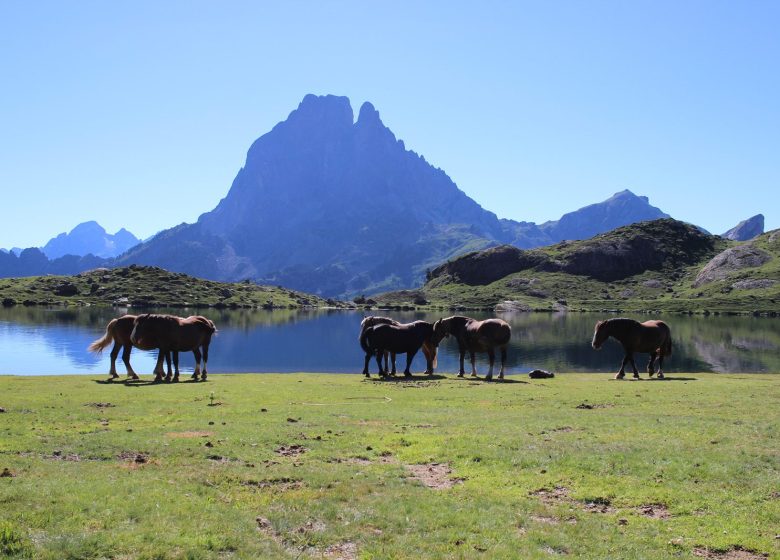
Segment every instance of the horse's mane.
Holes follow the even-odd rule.
[[[380,324],[386,324],[397,325],[400,323],[393,319],[388,317],[374,316],[368,316],[363,318],[360,325],[362,330],[366,328]]]

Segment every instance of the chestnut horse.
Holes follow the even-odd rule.
[[[652,320],[641,323],[635,320],[626,318],[616,318],[596,322],[596,324],[591,346],[598,351],[610,336],[622,344],[625,354],[619,371],[614,379],[624,379],[626,363],[630,362],[634,372],[633,377],[639,379],[639,374],[633,356],[635,352],[650,353],[650,360],[647,367],[648,374],[652,377],[655,373],[654,362],[658,359],[658,378],[663,380],[663,358],[672,354],[672,343],[670,329],[667,324],[659,320]]]
[[[489,357],[489,370],[485,380],[491,380],[495,361],[495,349],[499,348],[501,352],[501,366],[498,377],[503,380],[507,351],[507,347],[511,337],[511,326],[503,320],[497,318],[481,321],[471,318],[460,316],[455,316],[439,320],[434,323],[434,333],[433,342],[437,347],[442,339],[452,335],[457,342],[459,350],[459,363],[460,367],[458,377],[465,376],[464,364],[465,352],[469,351],[472,368],[471,376],[476,378],[475,352],[486,352]]]
[[[360,330],[359,341],[363,340],[363,335],[367,328],[382,324],[388,324],[397,326],[402,323],[388,317],[372,316],[368,316],[363,318],[360,324]],[[392,368],[391,375],[396,375],[396,354],[393,352],[384,352],[384,371],[388,372],[388,356],[392,355]],[[372,354],[363,346],[361,342],[361,346],[366,354],[363,374],[368,376],[368,367]],[[422,350],[428,362],[432,359],[431,354],[434,349],[428,345],[424,344]]]
[[[192,378],[196,380],[201,373],[201,357],[202,359],[202,380],[205,381],[207,377],[208,350],[212,335],[216,332],[216,327],[212,321],[202,316],[192,316],[184,318],[168,315],[146,314],[136,317],[130,339],[133,344],[145,346],[155,344],[161,351],[154,372],[156,374],[155,381],[161,381],[163,372],[162,363],[163,352],[174,352],[175,375],[173,380],[177,382],[179,377],[178,360],[178,351],[192,351],[195,357],[196,366]]]
[[[97,353],[101,353],[113,340],[114,346],[110,354],[111,360],[111,365],[109,374],[113,380],[119,377],[116,371],[116,361],[120,347],[123,349],[122,360],[126,367],[128,379],[138,380],[139,378],[133,369],[129,360],[133,344],[130,339],[136,317],[135,315],[125,315],[121,317],[113,319],[107,325],[105,335],[89,345],[88,350]],[[151,350],[159,347],[153,343],[147,346],[136,346],[143,350]],[[165,358],[167,362],[168,372],[170,376],[171,368],[171,359],[170,354],[166,354]]]
[[[411,377],[410,366],[416,353],[423,347],[426,358],[426,374],[432,374],[436,364],[436,349],[431,340],[433,333],[433,324],[423,321],[417,321],[407,324],[378,324],[367,328],[361,333],[360,344],[366,353],[366,366],[363,373],[366,377],[370,377],[367,366],[371,356],[375,354],[380,376],[386,376],[388,372],[382,368],[382,355],[386,352],[390,352],[394,355],[398,353],[406,353],[406,366],[403,375]],[[393,356],[393,365],[395,370],[395,360]]]

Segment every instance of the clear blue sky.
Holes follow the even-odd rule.
[[[768,228],[780,227],[780,3],[775,1],[453,2],[363,2],[295,2],[4,2],[0,4],[0,180],[3,210],[0,222],[0,247],[37,245],[85,220],[95,219],[112,231],[124,226],[142,237],[207,212],[225,195],[252,141],[290,113],[306,93],[349,95],[356,111],[362,101],[372,101],[388,126],[413,149],[446,171],[467,194],[501,217],[541,222],[628,188],[673,215],[719,233],[752,214],[765,213]]]

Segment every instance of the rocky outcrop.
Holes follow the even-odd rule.
[[[746,244],[732,247],[718,254],[703,267],[694,280],[693,286],[698,287],[716,281],[724,279],[733,272],[748,268],[759,267],[767,262],[772,258],[770,254],[750,244]]]
[[[430,275],[431,283],[454,282],[470,285],[485,285],[515,273],[531,269],[548,272],[560,272],[589,277],[604,281],[615,281],[648,271],[673,271],[699,262],[716,252],[725,242],[714,236],[702,232],[694,226],[671,219],[663,219],[622,227],[588,240],[562,243],[546,248],[527,251],[505,245],[467,254],[433,269]],[[508,287],[522,289],[530,295],[548,296],[529,289],[534,280],[520,279],[509,280]],[[528,284],[521,287],[515,283]]]
[[[764,222],[765,218],[761,213],[741,222],[738,225],[724,233],[721,236],[727,239],[738,241],[748,241],[760,235],[764,232]]]
[[[467,254],[439,266],[432,270],[430,274],[430,279],[446,277],[452,281],[469,285],[484,285],[489,284],[510,274],[537,267],[547,260],[546,256],[534,251],[525,251],[509,245],[504,245],[477,252]]]

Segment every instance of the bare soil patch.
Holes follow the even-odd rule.
[[[304,483],[300,480],[283,477],[280,478],[278,478],[259,480],[247,480],[241,482],[241,485],[256,488],[265,489],[270,488],[285,491],[302,487]]]
[[[88,403],[85,403],[84,406],[87,406],[101,409],[115,407],[115,405],[109,402],[92,402]]]
[[[287,446],[283,445],[275,450],[276,453],[281,456],[298,456],[306,452],[307,450],[306,448],[298,444],[292,444]]]
[[[666,506],[662,504],[648,504],[637,507],[637,511],[640,515],[654,519],[667,519],[671,518],[671,514]]]
[[[357,545],[352,542],[344,542],[331,545],[324,550],[323,555],[326,558],[330,558],[340,560],[354,560],[358,558],[357,549]]]
[[[693,551],[694,556],[710,559],[723,560],[763,560],[767,558],[767,554],[750,551],[737,546],[726,551],[718,551],[709,549],[705,547],[696,547]]]
[[[459,477],[451,477],[452,471],[450,467],[445,463],[430,463],[428,464],[405,465],[406,469],[412,473],[410,478],[418,480],[426,487],[439,490],[450,488],[457,484],[462,483],[464,479]]]
[[[609,499],[603,498],[597,498],[591,501],[585,501],[584,508],[585,512],[606,514],[616,512],[616,509],[610,505],[611,503]]]
[[[145,464],[149,462],[149,453],[130,451],[123,451],[117,455],[117,459],[124,461],[130,461],[137,464]]]
[[[552,489],[540,489],[531,493],[531,495],[539,499],[544,503],[549,504],[559,504],[568,501],[569,490],[565,487],[557,486]]]

